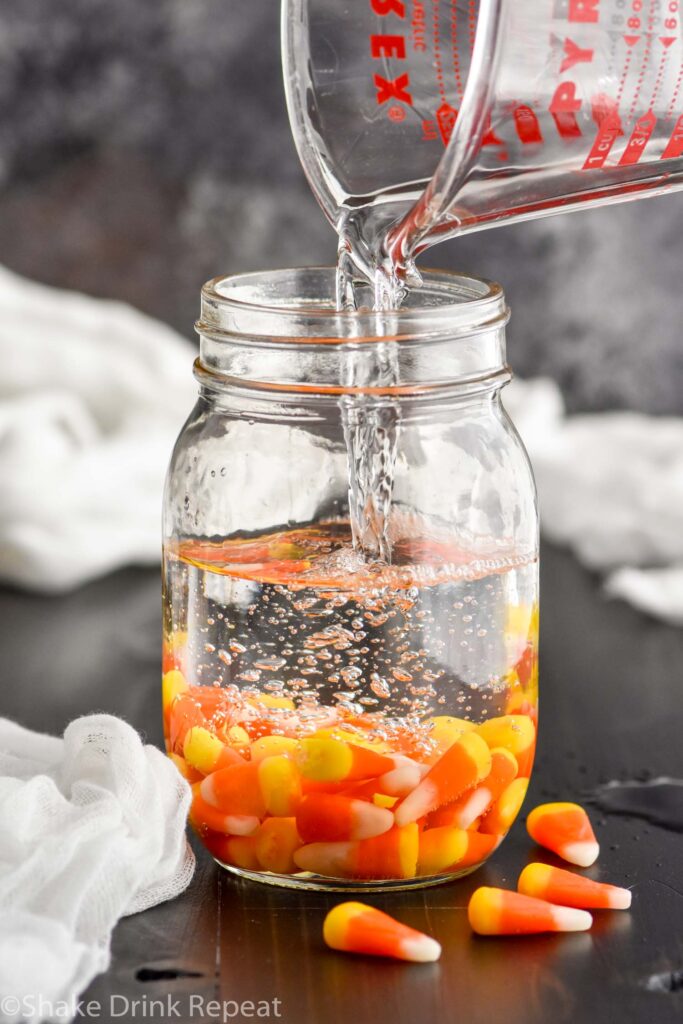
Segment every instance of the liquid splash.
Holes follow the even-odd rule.
[[[606,813],[640,818],[668,830],[683,833],[683,780],[667,777],[659,777],[648,781],[611,781],[596,789],[589,797],[590,801]]]

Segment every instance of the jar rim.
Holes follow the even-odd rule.
[[[461,335],[468,336],[506,323],[510,316],[500,284],[467,274],[444,270],[426,269],[421,272],[423,285],[410,291],[408,302],[397,310],[375,311],[365,306],[356,310],[337,310],[334,303],[336,286],[335,267],[316,266],[249,272],[213,278],[202,287],[201,315],[196,325],[197,333],[217,340],[242,338],[258,345],[260,339],[269,344],[317,344],[338,345],[398,341],[425,341],[448,335],[452,340]]]

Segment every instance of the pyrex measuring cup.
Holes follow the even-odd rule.
[[[299,153],[316,196],[338,232],[350,273],[371,278],[383,264],[400,277],[410,274],[413,257],[433,242],[460,233],[582,206],[629,199],[683,186],[683,42],[680,0],[357,0],[283,0],[283,57],[290,115]]]

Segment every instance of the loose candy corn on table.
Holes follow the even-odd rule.
[[[112,967],[93,983],[84,997],[121,1010],[140,999],[137,1010],[120,1013],[119,1020],[155,1019],[169,1021],[267,1019],[294,1024],[420,1024],[425,1021],[501,1024],[661,1024],[683,1021],[683,945],[683,835],[640,819],[607,814],[588,800],[608,780],[644,779],[661,775],[683,778],[683,632],[646,618],[620,603],[605,603],[594,580],[566,554],[549,547],[542,557],[541,700],[538,761],[525,807],[505,843],[484,868],[461,881],[433,889],[366,897],[366,901],[438,940],[444,949],[438,963],[413,965],[345,955],[324,947],[321,929],[326,912],[344,897],[332,893],[294,892],[240,881],[221,871],[198,845],[198,872],[189,890],[178,900],[121,922],[114,934]],[[2,712],[30,727],[58,732],[77,714],[99,709],[124,716],[161,746],[158,675],[160,629],[157,573],[130,569],[60,599],[39,598],[8,591],[0,593],[0,627],[4,657]],[[577,799],[589,809],[601,847],[600,859],[585,875],[634,888],[631,912],[597,912],[591,932],[512,939],[473,937],[466,919],[467,900],[478,885],[514,887],[521,870],[531,861],[560,864],[529,841],[522,820],[536,803]],[[168,1013],[148,1009],[156,999],[167,1000]]]

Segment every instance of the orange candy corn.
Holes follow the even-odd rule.
[[[631,904],[631,892],[627,889],[608,884],[597,882],[566,870],[539,863],[533,863],[526,866],[519,877],[517,888],[520,893],[566,906],[587,909],[628,909]]]
[[[273,755],[265,758],[258,763],[258,779],[262,795],[264,799],[267,812],[272,815],[288,817],[294,814],[301,799],[301,780],[296,766],[290,758],[285,755]]]
[[[182,754],[185,737],[189,729],[195,726],[206,727],[206,719],[196,701],[188,692],[176,694],[169,707],[168,722],[170,750],[176,753]]]
[[[301,843],[294,818],[290,817],[273,817],[265,820],[253,837],[256,856],[261,869],[279,874],[289,874],[298,870],[292,856]]]
[[[170,720],[171,708],[176,698],[187,691],[189,687],[183,673],[176,668],[172,668],[164,672],[162,680],[162,700],[164,727],[164,735],[168,737],[170,729]]]
[[[428,827],[449,826],[467,830],[479,816],[486,813],[494,802],[514,779],[517,774],[517,762],[513,755],[504,747],[491,750],[491,769],[488,775],[479,786],[464,794],[456,800],[438,809],[429,816]]]
[[[200,784],[201,796],[209,804],[228,814],[262,817],[267,812],[260,784],[259,773],[262,763],[248,762],[242,765],[236,765],[219,770],[206,777]]]
[[[182,776],[191,784],[201,780],[203,776],[200,772],[188,765],[184,758],[184,757],[170,752],[169,756]]]
[[[301,740],[298,761],[301,772],[306,778],[319,782],[339,782],[343,780],[354,781],[382,775],[394,769],[395,765],[392,759],[369,748],[329,737],[312,737]]]
[[[564,802],[539,805],[531,811],[527,819],[527,829],[531,838],[567,861],[581,867],[588,867],[594,863],[599,853],[599,847],[587,814],[583,808],[573,803]]]
[[[194,794],[189,816],[191,823],[201,834],[207,829],[217,833],[235,835],[251,835],[258,827],[260,823],[259,817],[254,815],[235,813],[226,813],[206,802],[201,795],[200,784],[194,784],[193,789]]]
[[[415,823],[401,828],[393,828],[382,835],[371,839],[345,842],[319,842],[302,846],[294,855],[295,862],[301,870],[334,877],[366,879],[409,878],[416,875],[419,840],[419,829]]]
[[[499,888],[481,887],[473,893],[468,906],[468,919],[473,931],[480,935],[518,935],[548,932],[581,931],[589,929],[592,923],[592,917],[586,910],[554,905],[543,900]]]
[[[306,844],[321,841],[356,840],[369,839],[387,832],[394,824],[393,814],[388,809],[376,806],[372,803],[342,795],[319,793],[306,795],[300,804],[296,813],[297,828],[302,839]]]
[[[210,832],[202,835],[202,842],[213,856],[223,863],[233,865],[246,870],[260,870],[261,866],[256,855],[255,846],[255,836],[225,835],[220,835]]]
[[[400,827],[413,822],[444,804],[454,800],[481,781],[489,774],[492,762],[490,750],[486,743],[475,731],[463,733],[436,762],[415,789],[405,797],[395,810],[395,821]]]
[[[486,720],[476,727],[476,731],[488,744],[492,748],[503,747],[509,750],[515,757],[518,764],[518,775],[529,777],[532,766],[535,748],[536,732],[534,723],[528,715],[520,714],[511,714]]]
[[[231,747],[225,744],[216,736],[204,727],[195,725],[190,727],[186,732],[183,743],[183,755],[188,765],[205,775],[209,774],[214,771],[235,764],[245,764],[244,760],[238,752]]]
[[[405,796],[418,785],[426,771],[422,765],[402,754],[389,755],[394,764],[394,768],[380,776],[377,781],[377,791],[392,796]]]
[[[450,827],[429,828],[420,834],[419,841],[418,875],[434,875],[462,870],[485,859],[499,845],[500,837],[486,835]]]
[[[455,867],[464,857],[467,851],[468,843],[468,833],[464,830],[456,828],[443,827],[430,829],[420,834],[418,863],[417,870],[419,875],[436,875]]]
[[[418,962],[432,962],[440,959],[441,947],[434,939],[397,921],[390,916],[374,908],[358,902],[345,902],[334,907],[326,916],[323,928],[323,934],[326,944],[333,949],[349,952],[389,957],[400,960]]]
[[[529,783],[529,779],[525,777],[519,777],[511,782],[503,791],[488,813],[483,818],[479,826],[479,831],[483,833],[503,836],[507,832],[517,816],[523,803]]]

